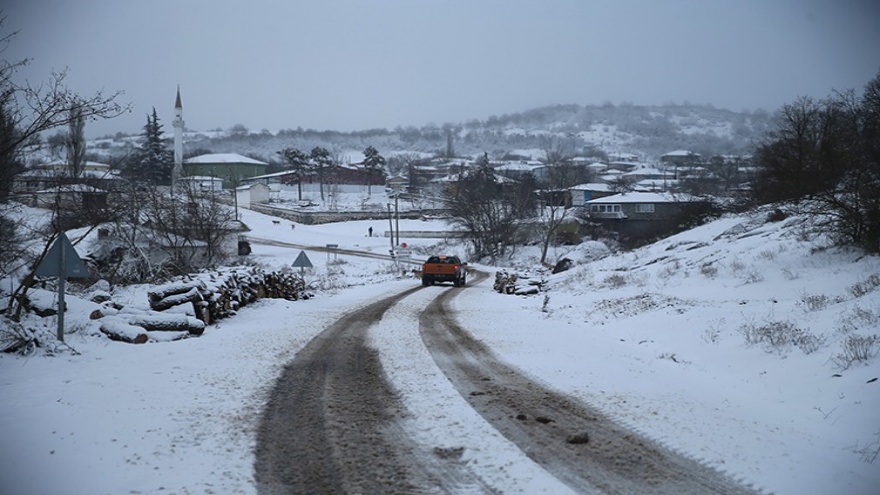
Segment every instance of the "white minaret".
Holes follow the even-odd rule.
[[[174,118],[172,124],[174,128],[174,163],[172,173],[172,188],[182,175],[183,151],[183,136],[184,122],[182,118],[182,107],[179,86],[178,84],[174,113]]]

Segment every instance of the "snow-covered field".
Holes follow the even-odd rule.
[[[510,263],[520,274],[546,278],[548,291],[528,298],[494,293],[490,279],[455,298],[462,323],[503,358],[545,384],[600,407],[630,427],[769,493],[868,494],[880,490],[880,380],[879,340],[870,348],[874,358],[842,367],[848,341],[880,333],[880,273],[880,258],[823,246],[799,216],[772,223],[759,217],[728,217],[633,252],[609,255],[596,243],[554,250],[553,257],[566,256],[579,262],[572,270],[552,276],[538,271],[535,250],[522,247]],[[106,340],[87,317],[94,304],[68,296],[67,342],[73,350],[49,356],[0,355],[0,493],[33,494],[206,493],[251,494],[254,433],[262,403],[283,365],[341,312],[419,283],[390,262],[305,250],[314,265],[306,278],[327,288],[308,301],[263,300],[208,328],[200,338],[133,346]],[[496,433],[458,397],[422,347],[417,326],[406,316],[436,292],[455,288],[436,286],[419,291],[388,316],[393,333],[376,331],[373,337],[388,374],[414,415],[414,436],[434,444],[466,446],[463,458],[502,493],[559,493],[566,488]],[[368,227],[383,233],[387,220],[318,226],[274,224],[271,218],[245,210],[242,217],[257,237],[293,243],[388,253],[389,239],[366,236]],[[251,258],[273,268],[291,264],[300,250],[255,244]],[[146,309],[146,287],[131,287],[114,290],[114,301]],[[446,230],[445,223],[401,220],[400,230]],[[417,253],[428,252],[437,240],[403,238]],[[440,249],[464,254],[464,249],[445,245]],[[54,317],[42,323],[54,329]]]

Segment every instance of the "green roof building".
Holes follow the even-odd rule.
[[[224,189],[234,188],[244,179],[265,174],[270,164],[234,153],[220,153],[216,154],[206,154],[183,160],[183,172],[185,176],[199,176],[214,177],[222,179]]]

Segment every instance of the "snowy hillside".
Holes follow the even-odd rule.
[[[214,130],[209,132],[189,131],[184,136],[186,150],[207,150],[217,153],[242,153],[268,162],[277,161],[277,151],[290,146],[307,151],[319,145],[335,152],[342,152],[356,160],[362,159],[361,150],[371,144],[386,156],[396,153],[445,153],[447,145],[447,129],[452,133],[455,155],[466,157],[488,152],[493,159],[516,149],[540,149],[548,137],[575,139],[579,149],[601,150],[606,153],[633,153],[650,162],[655,161],[664,153],[677,149],[689,149],[708,157],[719,154],[750,154],[753,144],[770,128],[771,120],[765,111],[735,112],[706,106],[684,105],[644,106],[606,103],[602,105],[557,105],[458,123],[428,124],[419,128],[372,129],[354,132],[292,128],[273,131],[239,129],[235,132]],[[91,151],[111,156],[124,152],[131,138],[101,139]]]

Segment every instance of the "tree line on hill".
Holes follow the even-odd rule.
[[[688,149],[707,156],[714,154],[732,155],[751,153],[754,143],[771,128],[772,117],[763,110],[736,112],[687,103],[650,106],[606,103],[602,105],[556,105],[458,123],[428,124],[421,126],[399,126],[392,129],[379,128],[348,132],[295,128],[282,129],[273,134],[267,128],[254,133],[239,123],[223,132],[191,133],[187,136],[187,149],[210,150],[217,153],[235,152],[272,164],[282,164],[275,151],[289,147],[305,150],[322,147],[332,150],[360,150],[370,145],[386,151],[419,153],[445,157],[476,157],[487,151],[491,159],[497,160],[516,149],[540,149],[542,139],[551,134],[571,138],[582,149],[606,149],[610,151],[635,151],[646,157],[656,157],[675,149]]]

